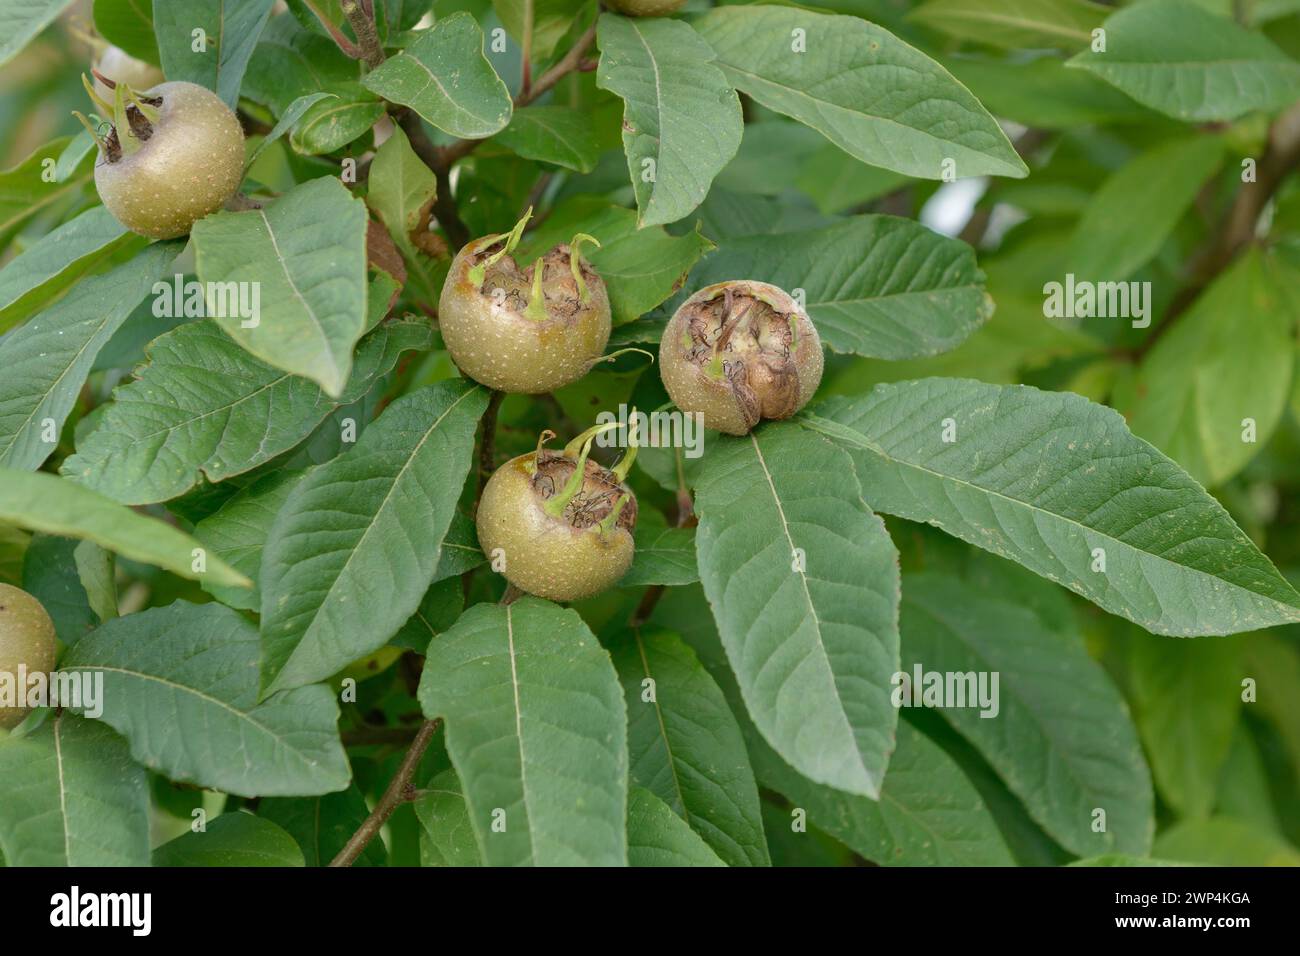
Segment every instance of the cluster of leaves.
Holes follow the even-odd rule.
[[[1294,373],[1300,273],[1300,5],[1148,0],[1114,8],[1082,0],[825,0],[812,6],[692,4],[675,18],[627,19],[586,0],[292,1],[274,16],[272,0],[94,0],[94,28],[113,45],[220,94],[251,130],[246,209],[207,216],[187,240],[144,244],[97,204],[90,134],[47,139],[78,90],[79,64],[56,20],[67,0],[0,3],[0,62],[21,81],[1,114],[30,153],[0,175],[0,368],[0,579],[37,595],[56,622],[61,670],[103,678],[103,712],[41,711],[0,744],[0,851],[9,865],[508,864],[666,865],[1107,863],[1300,861],[1300,595],[1288,581],[1300,572],[1300,386]],[[508,230],[527,206],[538,208],[521,260],[583,231],[602,243],[590,258],[610,289],[616,345],[653,346],[681,297],[720,279],[753,278],[801,292],[830,356],[819,402],[793,421],[765,424],[741,439],[708,434],[703,457],[644,447],[631,480],[641,500],[635,564],[617,589],[568,609],[530,596],[508,603],[476,542],[471,514],[485,473],[549,428],[575,435],[601,410],[664,405],[657,369],[627,355],[550,396],[499,398],[457,374],[438,338],[435,307],[451,253],[469,237]],[[1154,321],[1046,319],[1043,286],[1069,274],[1092,281],[1151,283]],[[1000,710],[896,708],[892,677],[915,669],[999,674]],[[178,274],[201,282],[258,284],[263,321],[160,311],[154,284]],[[987,186],[958,238],[930,229],[955,193],[952,175]]]

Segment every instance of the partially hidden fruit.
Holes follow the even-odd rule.
[[[134,232],[157,240],[186,235],[196,221],[221,208],[235,194],[243,177],[244,137],[237,117],[213,92],[191,82],[164,82],[140,94],[125,83],[116,84],[111,105],[87,86],[98,106],[113,116],[106,135],[100,135],[100,127],[78,116],[96,138],[100,152],[94,175],[100,199],[122,225]]]
[[[599,245],[593,238],[580,233],[568,244],[559,244],[522,270],[511,254],[519,244],[529,213],[509,233],[489,236],[469,242],[454,258],[440,297],[438,320],[442,337],[455,364],[465,375],[491,388],[512,393],[534,394],[551,391],[580,379],[600,359],[611,332],[610,304],[603,280],[578,251],[583,241]]]
[[[28,675],[51,672],[55,666],[57,649],[54,625],[42,604],[34,597],[21,589],[5,584],[0,584],[0,685],[9,685],[19,698],[24,697],[28,684],[21,681],[22,672]],[[24,707],[0,707],[0,728],[11,729],[19,724],[29,711]]]
[[[643,17],[665,16],[678,10],[685,4],[685,0],[606,0],[605,5],[611,9],[626,16]]]
[[[100,76],[115,84],[122,83],[136,90],[148,89],[164,81],[164,75],[160,68],[132,56],[117,46],[107,44],[98,54],[93,71],[96,76],[94,87],[96,92],[106,101],[111,101],[114,95],[113,88],[105,84]]]
[[[738,280],[709,285],[688,298],[671,317],[661,340],[659,361],[662,379],[671,399],[682,411],[702,413],[705,427],[736,435],[746,434],[762,419],[789,419],[807,403],[820,383],[824,361],[819,337],[809,317],[792,297],[776,286],[752,280]]]
[[[637,498],[623,481],[634,457],[635,447],[611,470],[588,458],[593,434],[607,426],[599,426],[582,434],[562,452],[548,452],[540,446],[552,433],[544,432],[536,452],[519,456],[501,465],[485,486],[476,517],[480,545],[491,560],[504,559],[503,574],[517,589],[554,601],[572,601],[598,594],[616,583],[631,566],[634,551],[633,536],[637,514]]]

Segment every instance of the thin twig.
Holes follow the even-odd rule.
[[[398,770],[373,810],[329,865],[333,867],[351,866],[375,837],[400,805],[413,799],[416,793],[412,780],[421,760],[440,724],[440,720],[426,720],[420,727]]]
[[[359,47],[355,44],[315,6],[312,0],[303,0],[304,4],[326,30],[339,48],[349,57],[353,59],[362,59],[362,53]]]
[[[482,436],[480,447],[477,492],[475,498],[475,512],[486,483],[496,469],[495,454],[496,429],[499,409],[506,393],[493,389],[487,407],[481,420]]]
[[[370,69],[374,69],[384,62],[385,55],[377,34],[377,29],[373,13],[355,0],[343,0],[342,9],[357,38],[361,57]]]

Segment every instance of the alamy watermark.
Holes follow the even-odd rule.
[[[19,664],[16,671],[0,670],[0,708],[32,709],[46,707],[70,707],[90,718],[100,718],[103,713],[103,671],[28,671],[26,664]]]
[[[919,662],[910,674],[904,671],[896,672],[891,678],[891,701],[895,707],[956,708],[979,708],[981,718],[995,718],[1000,711],[999,683],[1001,673],[997,671],[963,672],[926,671]]]
[[[1044,299],[1043,314],[1049,318],[1129,318],[1133,328],[1148,328],[1151,322],[1151,285],[1150,281],[1096,282],[1076,279],[1073,273],[1067,273],[1064,283],[1052,281],[1043,286]]]
[[[156,282],[152,288],[154,299],[152,310],[155,317],[186,318],[239,318],[243,328],[256,328],[260,323],[260,282],[252,281],[200,282],[196,280],[186,280],[182,274],[175,274],[170,282],[163,280]]]
[[[617,414],[608,410],[600,412],[596,418],[596,425],[618,424],[619,428],[606,430],[595,435],[595,443],[601,447],[617,447],[627,444],[634,444],[638,447],[667,448],[682,448],[686,458],[699,458],[703,453],[703,414],[698,412],[666,411],[657,410],[649,413],[629,408],[626,404],[619,404]],[[619,439],[620,433],[628,435],[627,439]]]

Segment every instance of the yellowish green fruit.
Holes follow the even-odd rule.
[[[672,13],[684,6],[686,0],[605,0],[605,5],[611,9],[626,16],[641,17],[665,16]]]
[[[670,319],[661,340],[659,360],[662,380],[673,402],[683,411],[702,413],[705,427],[736,435],[746,434],[762,419],[788,419],[806,405],[820,383],[824,361],[819,337],[809,317],[793,298],[775,285],[749,280],[737,280],[706,286],[687,299]]]
[[[504,559],[503,575],[522,591],[554,601],[573,601],[599,594],[617,582],[631,566],[634,551],[633,536],[637,514],[636,495],[623,483],[624,471],[608,469],[582,455],[576,457],[571,448],[562,454],[543,450],[513,458],[499,468],[485,486],[476,517],[479,544],[492,561]]]
[[[57,645],[54,626],[43,605],[34,597],[21,589],[5,584],[0,584],[0,682],[10,684],[19,695],[25,694],[25,685],[19,683],[21,666],[27,675],[52,672],[56,663]],[[23,707],[0,707],[0,728],[10,729],[18,725],[29,711]]]
[[[522,270],[511,255],[521,237],[527,215],[511,233],[472,240],[455,256],[441,294],[438,319],[440,331],[451,357],[463,374],[489,387],[509,393],[535,394],[551,391],[578,380],[600,359],[612,329],[608,294],[600,276],[580,254],[578,244],[593,239],[579,234],[571,243],[558,245]]]
[[[95,174],[96,188],[106,207],[122,225],[134,232],[157,240],[186,235],[196,221],[221,208],[236,192],[243,177],[244,137],[236,115],[212,92],[191,82],[165,82],[136,97],[139,103],[125,106],[125,122],[117,122],[101,147]],[[125,88],[120,83],[113,94]]]

